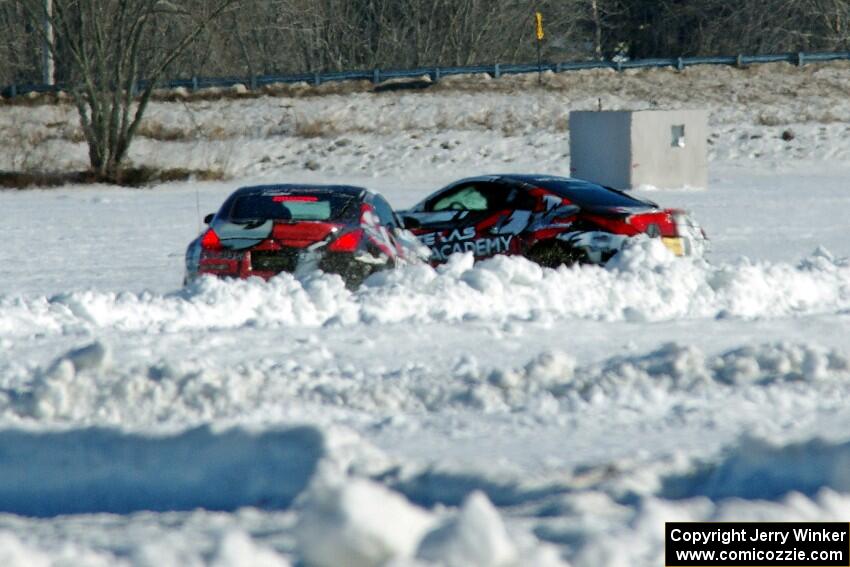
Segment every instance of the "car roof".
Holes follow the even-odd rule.
[[[346,185],[276,184],[248,186],[240,188],[234,192],[233,196],[247,196],[264,195],[284,193],[305,193],[328,192],[339,193],[358,198],[363,198],[367,195],[372,194],[370,191],[362,187]]]
[[[454,185],[468,182],[483,181],[493,182],[501,180],[511,182],[516,182],[533,185],[544,185],[548,182],[566,183],[578,187],[586,186],[597,187],[605,187],[600,184],[582,179],[543,174],[494,174],[490,175],[481,175],[460,180],[451,184]]]
[[[545,183],[547,181],[567,183],[599,185],[595,183],[580,179],[553,175],[537,174],[510,174],[501,176],[503,179],[513,180],[531,184]]]
[[[597,183],[582,179],[542,174],[495,174],[493,175],[484,175],[463,179],[450,184],[454,186],[470,182],[496,182],[500,181],[518,183],[540,187],[568,197],[574,200],[577,196],[574,191],[582,192],[588,190],[592,192],[598,190],[619,195],[624,199],[646,206],[657,207],[655,203]]]

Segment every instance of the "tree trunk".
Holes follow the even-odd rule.
[[[144,41],[156,32],[158,24],[191,17],[189,13],[173,5],[154,0],[18,0],[54,58],[59,56],[57,44],[67,50],[67,65],[70,71],[70,92],[77,108],[85,138],[88,145],[91,171],[96,178],[106,181],[119,181],[124,161],[151,97],[155,84],[178,56],[186,50],[205,27],[228,8],[242,0],[220,0],[202,19],[193,21],[190,27],[169,46],[160,46],[153,54],[144,49]],[[139,68],[144,60],[150,70],[145,88],[137,100],[134,87]]]
[[[594,54],[596,59],[601,60],[603,59],[602,44],[602,27],[598,4],[598,0],[591,0],[591,16],[593,24],[594,34]]]

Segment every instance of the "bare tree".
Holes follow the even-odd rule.
[[[532,61],[535,57],[533,12],[542,11],[547,25],[543,56],[550,61],[591,58],[598,59],[623,54],[633,58],[850,49],[850,0],[570,0],[53,0],[56,9],[52,19],[56,35],[53,49],[58,81],[73,86],[96,171],[110,172],[120,165],[154,83],[145,82],[137,98],[132,97],[135,79],[159,79],[167,66],[172,77],[231,76],[385,68],[423,67]],[[0,85],[40,82],[45,0],[0,0]],[[218,17],[237,1],[240,9]]]
[[[149,102],[156,83],[173,62],[208,24],[239,0],[217,0],[213,8],[200,19],[166,0],[53,0],[53,13],[46,13],[44,0],[17,0],[28,16],[34,30],[44,30],[43,22],[47,19],[51,22],[56,40],[50,43],[55,59],[63,61],[67,75],[66,82],[78,111],[83,132],[88,145],[91,169],[98,179],[115,180],[120,179],[122,164]],[[193,22],[183,34],[152,50],[144,50],[145,42],[156,29],[174,19],[189,19]],[[146,72],[142,89],[137,87],[143,65]]]
[[[20,82],[38,82],[40,76],[38,54],[40,54],[40,42],[21,25],[24,20],[21,8],[9,0],[0,0],[0,83],[6,84]]]

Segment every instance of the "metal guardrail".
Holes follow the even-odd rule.
[[[194,91],[212,87],[226,88],[241,84],[252,90],[272,84],[289,84],[305,82],[315,85],[336,81],[367,80],[377,84],[392,79],[429,76],[434,82],[451,75],[486,73],[497,79],[504,75],[534,73],[542,70],[558,73],[590,69],[612,69],[618,71],[629,69],[671,67],[681,70],[687,67],[705,65],[720,65],[741,66],[779,62],[787,62],[800,66],[807,64],[850,59],[850,52],[820,52],[808,53],[800,52],[787,54],[686,57],[614,61],[606,60],[535,64],[503,64],[451,67],[425,67],[406,69],[343,71],[320,73],[305,73],[281,75],[265,75],[250,77],[232,77],[175,79],[162,82],[161,88],[167,89],[186,88]],[[46,93],[66,90],[62,83],[56,85],[32,84],[6,86],[0,90],[0,95],[7,98],[13,98],[31,93]],[[137,86],[140,90],[148,84],[142,80]]]

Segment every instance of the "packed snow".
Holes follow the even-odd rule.
[[[0,272],[0,564],[12,566],[252,566],[459,567],[662,566],[664,521],[846,520],[850,512],[850,337],[850,296],[848,66],[836,64],[804,67],[775,66],[547,76],[541,89],[534,78],[455,78],[422,93],[377,93],[299,86],[267,96],[155,102],[133,155],[136,163],[222,170],[234,179],[130,189],[102,186],[0,192],[5,241]],[[413,204],[441,185],[466,174],[501,171],[569,174],[568,111],[598,106],[607,108],[706,107],[712,111],[711,178],[708,190],[642,191],[644,197],[693,211],[712,239],[712,252],[702,259],[676,259],[655,241],[638,239],[606,265],[543,269],[519,257],[478,262],[459,254],[442,267],[413,266],[374,275],[353,291],[336,276],[283,274],[268,282],[203,280],[182,288],[184,248],[200,229],[199,217],[214,210],[235,187],[256,182],[348,182],[378,189],[399,209]],[[71,106],[31,104],[0,106],[0,134],[14,142],[0,147],[0,168],[83,167],[85,155]]]

